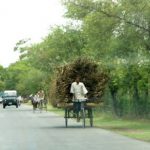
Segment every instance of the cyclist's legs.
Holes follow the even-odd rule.
[[[81,107],[81,103],[79,102],[74,102],[73,105],[75,114],[76,113],[78,113],[80,111]]]
[[[33,109],[35,110],[37,107],[38,102],[37,104],[37,102],[33,101],[32,105],[33,103]]]

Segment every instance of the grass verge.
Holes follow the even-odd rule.
[[[95,113],[94,118],[94,125],[97,127],[113,131],[122,135],[123,135],[140,140],[141,140],[145,141],[150,142],[150,120],[138,119],[131,120],[129,119],[123,119],[117,118],[113,116],[106,114],[101,114]]]
[[[62,116],[64,115],[64,109],[58,108],[60,109],[56,108],[52,107],[54,106],[48,105],[47,108],[48,111],[51,111]]]

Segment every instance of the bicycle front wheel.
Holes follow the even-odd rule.
[[[68,111],[69,110],[65,109],[65,123],[66,129],[68,126]]]

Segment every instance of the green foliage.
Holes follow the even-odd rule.
[[[43,41],[37,44],[33,44],[27,47],[26,46],[24,47],[26,56],[25,59],[27,59],[35,68],[48,72],[53,72],[53,70],[58,66],[56,65],[66,64],[71,58],[82,55],[83,54],[82,50],[84,46],[85,42],[85,41],[80,30],[77,30],[72,27],[68,26],[64,27],[57,27],[52,29],[51,33],[48,34],[43,40]]]
[[[3,91],[5,87],[5,82],[4,82],[0,80],[0,91]]]
[[[37,70],[33,68],[32,70],[28,70],[28,72],[25,72],[19,76],[20,78],[19,82],[17,84],[16,88],[22,95],[27,96],[31,94],[35,94],[38,91],[42,89],[44,89],[42,84],[44,81],[46,77],[45,78],[45,74],[40,71]]]
[[[14,64],[5,69],[0,66],[1,88],[12,89],[17,88],[22,95],[27,95],[31,93],[35,93],[38,89],[43,88],[49,96],[49,89],[53,86],[52,79],[56,75],[55,70],[61,66],[68,64],[80,56],[87,56],[96,61],[97,63],[102,65],[109,70],[110,78],[106,96],[105,96],[108,101],[106,107],[114,111],[115,114],[119,116],[143,116],[148,117],[150,113],[150,96],[149,92],[150,84],[149,78],[150,72],[150,10],[150,0],[114,0],[116,1],[108,0],[62,0],[62,4],[66,7],[66,12],[65,16],[71,19],[73,25],[59,26],[52,28],[49,33],[41,42],[29,44],[27,39],[20,40],[14,49],[21,53],[20,60]]]

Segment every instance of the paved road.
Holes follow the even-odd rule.
[[[135,140],[122,136],[115,134],[112,132],[94,128],[88,128],[82,129],[80,123],[76,124],[74,121],[70,121],[70,127],[65,129],[64,124],[64,118],[58,116],[53,113],[45,112],[40,113],[40,112],[33,113],[30,106],[22,106],[17,109],[13,106],[3,109],[0,105],[0,150],[150,150],[150,143],[142,142]]]

